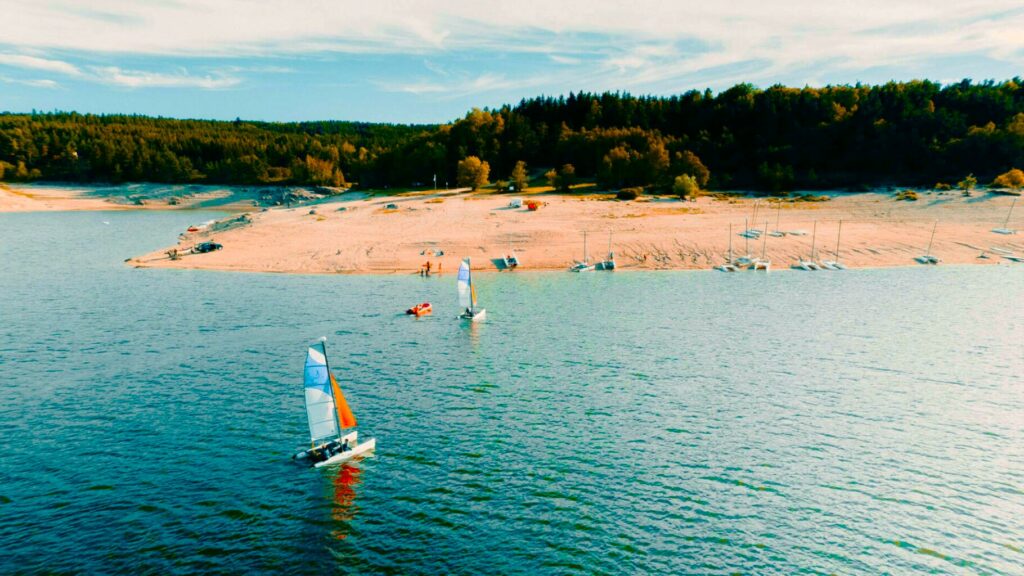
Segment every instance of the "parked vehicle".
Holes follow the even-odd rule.
[[[195,246],[193,250],[197,253],[206,253],[220,250],[224,247],[221,244],[213,242],[203,242]]]

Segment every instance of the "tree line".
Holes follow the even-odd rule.
[[[933,185],[937,182],[957,182],[972,173],[985,182],[1024,163],[1024,83],[1016,78],[1001,82],[962,82],[944,85],[928,81],[812,88],[771,87],[763,90],[745,83],[716,94],[708,90],[663,97],[610,93],[531,98],[495,110],[475,109],[449,124],[416,126],[335,122],[274,123],[179,120],[133,116],[99,116],[70,113],[0,114],[0,178],[10,180],[139,181],[247,184],[357,185],[368,188],[405,186],[465,182],[481,185],[492,179],[523,183],[525,173],[545,174],[556,187],[579,178],[593,179],[608,189],[641,186],[669,188],[745,188],[771,191],[820,188],[859,188],[883,185]]]

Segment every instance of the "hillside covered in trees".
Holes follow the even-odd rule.
[[[743,83],[720,93],[693,91],[671,97],[642,97],[613,93],[534,98],[495,110],[474,110],[451,124],[414,126],[336,122],[275,123],[181,120],[128,116],[99,116],[68,113],[0,114],[0,179],[94,182],[145,181],[238,184],[358,185],[363,187],[412,186],[462,180],[459,162],[475,156],[488,173],[472,175],[473,182],[510,178],[517,164],[524,161],[530,172],[571,165],[558,179],[593,178],[610,189],[631,186],[669,187],[681,175],[689,175],[703,187],[772,190],[836,187],[862,187],[887,184],[925,185],[958,180],[972,172],[985,183],[1000,173],[1024,165],[1024,84],[1017,78],[1003,82],[939,84],[928,81],[799,89],[776,86],[762,90]],[[514,181],[523,181],[521,167]]]

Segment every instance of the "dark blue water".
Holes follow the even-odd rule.
[[[183,225],[213,216],[186,212],[0,214],[0,572],[481,573],[1022,574],[1024,562],[1024,266],[729,275],[712,273],[492,274],[476,278],[488,321],[471,329],[457,323],[454,278],[297,276],[129,269],[121,261],[170,242]],[[300,385],[305,344],[327,334],[331,359],[364,435],[377,437],[377,456],[342,468],[310,470],[288,460],[308,440]],[[400,312],[423,299],[435,302],[434,317],[413,320]]]

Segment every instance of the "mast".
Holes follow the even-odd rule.
[[[816,221],[814,221],[812,236],[812,241],[810,258],[813,263],[815,257],[815,253],[816,231]]]
[[[729,228],[729,246],[728,251],[729,255],[728,264],[732,264],[733,260],[732,239],[732,225],[730,221]]]
[[[1014,198],[1011,204],[1011,206],[1008,212],[1008,214],[1005,220],[1003,228],[1008,230],[1008,224],[1017,199],[1018,198]]]
[[[930,256],[930,251],[934,237],[937,226],[937,219],[933,225],[933,229],[929,242],[926,252],[926,253],[925,257]]]
[[[331,379],[331,372],[328,358],[326,350],[326,336],[322,337],[321,338],[320,342],[325,361],[325,365],[327,373],[328,382],[330,383]],[[332,390],[332,395],[334,407],[333,413],[336,425],[338,436],[340,438],[342,434],[342,427],[338,415],[337,406],[338,398],[336,398]]]
[[[766,219],[765,229],[765,233],[763,239],[762,251],[761,260],[764,261],[766,254],[766,242],[768,234],[767,235],[768,224],[768,220]]]
[[[839,225],[837,235],[837,241],[835,253],[836,261],[837,265],[840,260],[839,254],[841,234],[842,220],[839,220]]]
[[[470,289],[470,305],[471,311],[475,311],[476,303],[476,299],[475,290],[473,286],[472,280],[472,276],[470,258],[468,257],[466,258],[467,264],[467,282]]]
[[[746,256],[749,256],[749,237],[748,233],[749,229],[749,223],[748,219],[745,219],[745,225],[744,223],[745,228],[744,232],[745,242],[745,250]]]
[[[609,232],[608,251],[608,259],[611,260],[615,257],[613,257],[612,248],[612,232]]]
[[[750,220],[756,222],[757,213],[759,204],[759,199],[756,199],[753,208],[753,213]],[[749,226],[748,229],[744,231],[749,231]]]
[[[585,264],[589,264],[588,256],[587,237],[587,232],[585,231],[583,232],[584,240],[584,246],[583,263]]]

